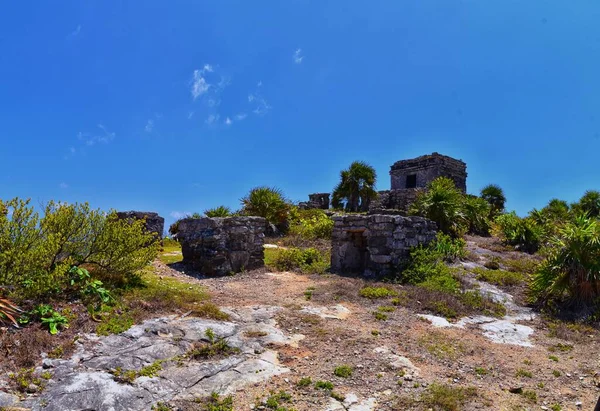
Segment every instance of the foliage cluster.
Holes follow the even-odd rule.
[[[267,266],[278,271],[289,271],[298,270],[303,273],[310,274],[322,274],[326,272],[329,267],[329,257],[326,253],[322,252],[315,248],[310,247],[305,249],[297,248],[283,248],[275,250],[270,250],[273,254],[272,258],[268,259]]]
[[[333,221],[323,210],[317,209],[302,210],[296,207],[292,207],[289,216],[289,224],[290,222],[289,234],[293,235],[297,235],[306,240],[325,239],[330,239],[333,231]]]
[[[340,172],[340,181],[333,191],[332,196],[332,206],[336,209],[343,209],[349,212],[366,212],[369,207],[370,201],[376,197],[377,193],[375,187],[377,177],[375,169],[367,163],[360,161],[356,161],[351,164],[349,168]]]
[[[50,295],[61,295],[71,287],[72,274],[70,270],[74,266],[84,265],[98,275],[116,282],[123,281],[155,258],[159,247],[154,234],[145,232],[143,220],[129,221],[118,219],[115,212],[106,213],[99,210],[92,210],[87,203],[82,204],[48,203],[41,217],[27,201],[16,198],[8,201],[0,201],[0,209],[8,211],[0,214],[0,284],[6,285],[11,294],[16,298],[27,298],[37,300]],[[100,284],[90,281],[86,282],[85,288],[89,293],[100,292]]]

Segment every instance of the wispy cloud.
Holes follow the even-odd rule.
[[[81,31],[82,27],[81,25],[78,25],[75,30],[70,33],[69,36],[70,37],[75,37],[79,35]]]
[[[247,116],[247,114],[245,113],[240,113],[235,116],[235,120],[240,121],[244,120]]]
[[[193,74],[193,80],[192,84],[191,93],[193,97],[193,100],[195,100],[199,97],[204,94],[209,90],[210,86],[204,77],[204,70],[195,70]]]
[[[170,214],[170,216],[176,219],[179,219],[184,218],[192,214],[191,212],[183,211],[172,211]]]
[[[146,132],[151,133],[154,127],[154,120],[150,119],[149,119],[146,124],[145,129]]]
[[[102,124],[98,124],[97,127],[102,132],[89,133],[91,132],[78,132],[78,139],[83,142],[88,146],[92,146],[99,143],[106,144],[112,141],[117,135],[113,132],[108,131],[106,127]]]
[[[62,181],[59,185],[59,188],[64,189],[66,189],[70,186],[67,183],[63,182]]]
[[[189,113],[188,111],[188,115],[187,118],[190,119],[194,116],[194,111],[190,111]]]
[[[252,94],[248,96],[248,101],[255,104],[255,108],[252,110],[255,114],[259,115],[263,115],[269,112],[269,111],[272,107],[269,104],[265,99],[265,98],[258,94]]]
[[[217,114],[210,114],[205,121],[205,123],[208,125],[212,125],[219,121],[220,116]]]
[[[224,124],[228,126],[232,124],[232,120],[228,117],[227,117],[224,122]]]
[[[302,49],[298,48],[294,53],[293,55],[293,59],[294,63],[298,64],[302,63],[303,59],[304,59],[304,55],[302,55]]]

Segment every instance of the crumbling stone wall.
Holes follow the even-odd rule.
[[[466,181],[467,175],[465,162],[435,152],[430,155],[425,155],[412,159],[399,161],[393,164],[390,171],[391,181],[391,189],[424,188],[430,182],[436,178],[442,176],[450,178],[455,182],[457,188],[466,193]]]
[[[180,220],[178,230],[178,240],[182,246],[183,262],[189,264],[202,273],[208,275],[223,275],[264,267],[264,239],[267,222],[263,217],[241,217],[211,218],[205,217],[197,219],[189,218]]]
[[[411,204],[415,201],[418,194],[422,189],[397,189],[395,190],[379,191],[377,198],[370,203],[369,214],[396,214],[407,215]]]
[[[384,276],[394,274],[409,255],[412,247],[431,242],[436,237],[436,225],[433,221],[420,217],[406,217],[398,215],[377,215],[355,215],[333,216],[334,224],[332,238],[331,271],[339,273],[352,273],[367,276]]]
[[[309,202],[303,202],[299,203],[299,207],[303,209],[325,209],[325,210],[329,209],[330,203],[330,193],[314,193],[309,195]]]
[[[145,227],[147,232],[154,233],[158,239],[162,239],[164,230],[164,218],[160,216],[154,212],[132,211],[125,211],[123,212],[117,212],[117,217],[120,219],[125,219],[129,221],[136,220],[140,220],[145,219]]]

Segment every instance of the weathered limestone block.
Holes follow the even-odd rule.
[[[223,275],[264,267],[264,239],[267,222],[263,217],[242,217],[210,218],[206,217],[197,219],[189,218],[179,221],[178,239],[182,245],[183,262],[191,265],[202,273],[208,275]]]
[[[164,218],[160,216],[154,212],[130,211],[123,212],[117,212],[117,217],[120,219],[125,219],[129,221],[136,220],[145,220],[145,227],[147,232],[155,234],[157,238],[162,239],[164,230]]]

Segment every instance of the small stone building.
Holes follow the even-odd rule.
[[[204,275],[223,275],[264,267],[264,239],[267,222],[263,217],[241,217],[211,218],[205,217],[203,218],[187,218],[179,221],[177,237],[182,246],[183,262],[189,264]]]
[[[154,233],[157,238],[162,240],[164,231],[164,218],[160,216],[154,212],[132,211],[126,211],[122,212],[116,212],[118,219],[124,219],[129,221],[136,220],[145,220],[145,227],[146,231],[150,233]]]
[[[409,255],[411,248],[423,244],[428,244],[436,237],[436,225],[433,221],[420,217],[406,217],[398,215],[345,215],[333,217],[334,223],[332,238],[331,271],[343,274],[356,274],[379,277],[394,274]]]
[[[314,193],[309,195],[309,202],[303,202],[299,203],[299,207],[303,209],[322,209],[326,210],[329,209],[330,203],[330,193]]]
[[[391,212],[403,214],[407,213],[410,206],[415,200],[420,190],[425,189],[430,182],[439,177],[444,176],[453,180],[457,188],[466,193],[466,180],[467,176],[466,165],[463,161],[434,152],[430,155],[425,155],[412,159],[399,161],[393,164],[390,169],[391,185],[391,190],[380,191],[377,198],[372,201],[369,208],[369,213],[377,214],[382,213],[387,214]]]

